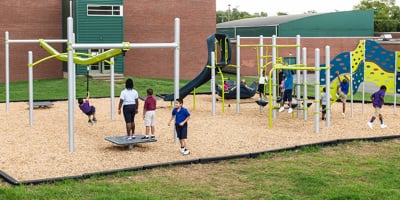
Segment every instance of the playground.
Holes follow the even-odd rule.
[[[156,136],[157,142],[138,144],[132,149],[109,142],[103,139],[110,136],[125,136],[125,126],[122,115],[116,115],[115,120],[110,120],[109,98],[99,99],[92,99],[91,103],[96,106],[98,122],[92,126],[88,125],[86,116],[79,110],[78,106],[74,106],[75,120],[75,151],[71,153],[68,148],[68,101],[57,101],[49,108],[40,108],[34,109],[35,117],[35,126],[29,126],[28,107],[26,102],[12,102],[9,112],[1,112],[1,118],[0,125],[2,145],[0,147],[0,169],[3,173],[19,182],[39,181],[45,179],[55,179],[63,177],[79,177],[122,170],[128,170],[152,165],[167,164],[173,162],[204,159],[234,155],[245,154],[334,140],[376,137],[399,135],[400,125],[398,121],[398,113],[394,112],[393,105],[383,106],[384,121],[388,128],[380,129],[376,121],[372,130],[366,125],[373,111],[371,104],[365,104],[365,115],[361,111],[361,104],[354,103],[354,117],[350,115],[350,103],[347,104],[347,117],[343,119],[341,113],[341,103],[332,103],[331,123],[329,129],[325,125],[325,121],[321,121],[320,132],[314,133],[313,105],[308,112],[309,120],[294,117],[286,112],[278,113],[272,128],[268,128],[268,110],[265,106],[262,110],[255,102],[258,97],[242,100],[240,113],[236,113],[235,106],[228,107],[222,112],[221,103],[217,103],[216,115],[212,116],[212,100],[211,95],[197,95],[195,109],[192,95],[188,95],[184,100],[184,106],[191,111],[191,119],[189,125],[188,147],[191,151],[191,155],[183,156],[179,151],[179,144],[174,144],[173,128],[167,125],[171,112],[170,102],[159,100],[156,112]],[[142,117],[142,111],[143,101],[140,101],[140,108],[136,120],[136,133],[143,134],[145,129]],[[235,100],[225,100],[226,103],[235,104]]]

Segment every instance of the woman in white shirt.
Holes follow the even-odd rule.
[[[126,128],[127,134],[126,139],[130,140],[135,138],[134,134],[135,132],[135,125],[134,120],[135,116],[138,112],[139,103],[138,100],[139,96],[137,90],[133,89],[134,83],[133,85],[133,80],[129,78],[130,79],[127,79],[125,84],[126,88],[125,89],[121,91],[119,105],[118,110],[118,114],[121,114],[121,109],[123,106],[123,111],[124,117],[126,124]]]

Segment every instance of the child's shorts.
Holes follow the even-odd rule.
[[[124,118],[126,123],[133,123],[134,121],[135,116],[136,112],[136,104],[131,104],[129,105],[125,105],[123,106],[123,110]]]
[[[89,112],[85,113],[87,116],[93,115],[96,111],[95,107],[93,106],[91,106],[91,110]]]
[[[145,126],[155,126],[155,110],[149,110],[151,111],[146,111],[144,119],[144,122]]]
[[[287,101],[291,102],[292,100],[292,89],[287,89],[284,91],[283,98],[283,102]]]
[[[322,113],[325,114],[326,114],[326,105],[322,105]]]
[[[175,124],[176,134],[177,132],[177,137],[180,139],[187,139],[187,122],[182,126],[178,125],[180,124]]]
[[[257,91],[261,94],[265,93],[264,92],[264,84],[259,84],[258,86],[258,90]]]

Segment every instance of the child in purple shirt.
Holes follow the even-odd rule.
[[[85,100],[81,98],[78,98],[79,107],[82,111],[84,113],[88,116],[88,123],[92,124],[92,123],[97,121],[95,115],[96,110],[95,107],[90,105],[89,100],[89,91]],[[91,118],[92,115],[92,120]]]
[[[382,85],[379,90],[372,94],[371,97],[372,102],[374,110],[374,114],[371,118],[371,119],[367,124],[372,130],[373,126],[373,123],[377,116],[378,116],[379,119],[381,124],[380,126],[381,128],[385,128],[388,127],[384,124],[383,120],[383,116],[381,112],[381,109],[384,103],[384,98],[386,89],[387,89],[385,85]]]

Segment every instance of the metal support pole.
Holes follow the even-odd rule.
[[[115,79],[114,75],[115,75],[114,71],[115,65],[114,61],[114,57],[111,57],[110,60],[111,63],[110,68],[110,100],[111,100],[110,103],[111,116],[111,120],[115,120],[115,93],[114,89],[115,85]]]
[[[240,113],[240,35],[237,35],[236,51],[237,61],[236,66],[237,64],[236,73],[236,80],[237,78],[236,87],[236,112],[239,113]]]
[[[31,65],[33,62],[33,55],[32,51],[29,51],[28,54],[28,60],[29,66],[28,64],[29,87],[29,117],[30,125],[32,128],[33,124],[33,67]]]
[[[179,18],[175,18],[175,24],[174,29],[175,27],[174,41],[176,45],[175,47],[174,56],[174,95],[175,99],[178,99],[180,97],[179,90],[179,80],[180,68],[179,64],[180,56],[180,20]],[[178,141],[177,134],[175,128],[174,129],[174,143],[176,144]]]
[[[272,102],[273,107],[276,107],[277,105],[276,101],[277,99],[277,92],[276,88],[277,84],[277,74],[275,69],[272,73],[272,93],[273,97]],[[272,65],[273,67],[276,63],[277,58],[276,55],[277,51],[276,44],[277,44],[276,39],[276,35],[273,35],[272,38]],[[273,119],[275,119],[277,118],[277,114],[275,109],[273,109],[272,112]],[[271,99],[268,99],[269,103],[271,103]],[[278,87],[279,85],[281,83],[278,83]],[[269,92],[271,92],[270,90]]]
[[[296,95],[298,106],[300,106],[301,100],[301,70],[296,70],[297,84],[296,85]],[[301,54],[300,47],[300,35],[297,35],[296,38],[296,65],[301,63],[301,59],[300,58]],[[297,109],[297,118],[300,118],[300,109]],[[303,103],[305,103],[304,98],[305,100],[305,96],[303,96]],[[304,79],[303,81],[305,81]],[[304,109],[303,111],[305,111]]]
[[[74,152],[74,99],[75,93],[73,84],[74,82],[75,74],[73,74],[74,70],[73,51],[72,45],[73,39],[73,19],[69,16],[67,20],[68,39],[67,47],[68,53],[68,119],[69,141],[69,150],[70,152]]]
[[[9,109],[10,100],[9,95],[9,32],[5,32],[5,69],[6,67],[5,71],[6,87],[6,110],[8,113]]]
[[[326,72],[326,76],[325,74],[326,79],[326,83],[325,87],[327,92],[326,112],[326,127],[330,127],[331,106],[330,101],[331,97],[330,88],[330,51],[330,46],[326,46],[325,49],[325,62],[327,67],[328,67],[325,72]]]
[[[304,120],[307,120],[308,118],[308,109],[307,102],[308,98],[307,87],[307,70],[303,70],[303,85],[304,83],[303,92],[303,109],[304,107],[303,114]],[[302,57],[303,55],[303,62],[304,66],[307,66],[307,50],[306,48],[302,48],[303,52]]]
[[[215,82],[215,61],[214,56],[215,58],[215,51],[211,52],[211,68],[212,66],[211,73],[211,84],[212,100],[212,115],[215,116],[216,114],[216,105]]]
[[[320,107],[320,86],[319,82],[320,76],[320,50],[321,49],[317,48],[315,50],[315,85],[315,116],[315,133],[319,133],[319,127]]]

